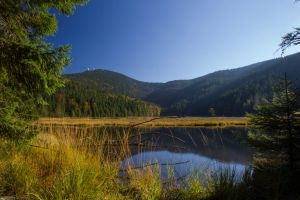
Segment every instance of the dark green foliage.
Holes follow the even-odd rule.
[[[298,182],[300,177],[298,173],[292,173],[293,179],[291,179],[291,174],[287,166],[282,166],[281,163],[277,163],[275,166],[274,163],[268,163],[256,162],[255,167],[252,174],[252,193],[253,199],[266,200],[272,200],[276,199],[283,200],[296,200],[300,199],[299,183]]]
[[[296,117],[297,103],[298,96],[295,92],[294,86],[291,81],[287,80],[287,76],[285,75],[284,79],[280,80],[274,89],[274,94],[272,99],[261,104],[257,108],[255,114],[250,114],[249,116],[252,124],[255,126],[256,130],[253,130],[249,135],[250,141],[257,150],[257,152],[255,156],[253,176],[253,189],[257,199],[296,199],[300,197],[297,186],[300,176],[299,172],[300,166],[300,161],[299,150],[300,145],[299,118]]]
[[[206,199],[211,200],[248,200],[252,199],[251,192],[251,187],[252,181],[251,174],[251,170],[245,170],[244,174],[243,174],[240,182],[236,181],[238,180],[238,175],[234,172],[236,171],[228,169],[227,170],[223,170],[220,174],[215,177],[215,179],[212,184],[211,189],[211,193],[209,197]]]
[[[122,74],[106,70],[95,70],[91,71],[86,71],[81,73],[73,74],[66,75],[67,78],[75,82],[79,82],[84,83],[87,85],[94,86],[100,90],[100,91],[104,91],[112,93],[120,94],[130,96],[136,98],[143,98],[147,95],[152,92],[156,89],[163,84],[157,83],[148,83],[135,80]]]
[[[300,74],[300,67],[298,66],[300,62],[300,54],[294,54],[285,58],[275,59],[258,63],[244,67],[230,70],[226,70],[215,72],[199,78],[188,80],[180,80],[163,83],[150,83],[140,82],[120,74],[103,70],[97,70],[80,73],[67,75],[67,77],[75,82],[85,83],[91,86],[95,86],[102,91],[108,91],[110,93],[126,95],[154,103],[162,107],[162,115],[173,115],[184,116],[188,115],[197,116],[212,116],[209,112],[209,108],[214,108],[216,112],[216,116],[243,116],[248,112],[253,112],[256,105],[271,97],[273,92],[272,86],[276,80],[286,72],[291,79],[296,79]],[[300,80],[295,85],[300,86]]]
[[[259,63],[245,67],[231,70],[226,70],[213,73],[190,81],[189,85],[183,82],[186,86],[178,90],[176,89],[158,90],[148,96],[145,100],[161,105],[164,110],[163,115],[178,115],[182,113],[181,107],[178,109],[177,104],[183,100],[186,102],[184,113],[185,115],[202,116],[210,116],[209,108],[214,108],[217,116],[243,116],[248,112],[253,112],[256,105],[269,98],[272,96],[272,86],[275,80],[286,72],[291,79],[295,79],[299,77],[300,71],[298,64],[300,61],[300,54],[295,54],[282,59],[276,59]],[[300,85],[300,81],[295,84]]]
[[[41,104],[46,104],[43,97],[53,94],[56,89],[63,86],[64,82],[61,76],[61,72],[65,66],[69,64],[70,59],[68,55],[69,50],[69,46],[63,46],[56,49],[49,43],[45,42],[45,37],[54,34],[57,29],[57,21],[55,15],[50,12],[51,9],[55,9],[59,12],[65,15],[69,15],[73,13],[76,5],[85,3],[85,0],[64,0],[66,1],[52,0],[41,1],[33,0],[1,0],[0,3],[0,136],[24,139],[28,136],[30,132],[27,126],[27,122],[33,119],[34,105]]]
[[[139,100],[126,96],[113,94],[109,92],[105,92],[97,89],[95,86],[86,84],[85,82],[80,82],[70,81],[65,88],[61,89],[54,95],[50,97],[48,101],[49,105],[41,107],[39,110],[39,114],[43,116],[60,117],[116,117],[139,116],[160,116],[160,108],[156,105]]]
[[[284,54],[285,50],[290,47],[294,45],[299,45],[300,43],[300,28],[295,28],[293,32],[288,33],[284,36],[282,38],[282,42],[280,43],[281,51],[282,49],[282,54]]]
[[[292,82],[287,80],[287,76],[285,74],[285,78],[278,83],[274,90],[274,94],[272,100],[264,102],[257,107],[255,114],[249,114],[250,122],[259,130],[252,132],[251,139],[254,144],[269,160],[271,159],[276,161],[285,162],[289,164],[291,170],[295,170],[296,158],[296,154],[299,150],[299,141],[300,137],[299,132],[299,120],[295,114],[297,110],[297,96],[293,87]]]
[[[223,169],[219,174],[209,178],[205,182],[201,182],[199,177],[196,175],[185,180],[184,184],[180,185],[176,185],[172,187],[167,187],[166,189],[160,198],[162,200],[246,200],[255,199],[252,193],[252,184],[251,171],[247,170],[242,174],[241,181],[235,171],[231,169]]]

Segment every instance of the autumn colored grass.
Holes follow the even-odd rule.
[[[248,126],[248,118],[244,117],[198,117],[162,117],[158,118],[144,117],[127,117],[125,118],[42,118],[34,123],[41,126],[53,125],[65,125],[88,126],[115,126],[128,127],[132,126],[151,127],[219,127]]]
[[[0,199],[4,196],[13,197],[17,199],[47,199],[51,200],[64,199],[77,200],[96,199],[154,199],[151,197],[160,195],[161,189],[161,185],[159,173],[155,173],[149,168],[146,173],[140,173],[136,170],[132,170],[128,169],[128,177],[120,177],[119,170],[121,160],[130,155],[126,141],[126,134],[122,133],[118,136],[111,137],[110,133],[104,131],[100,135],[92,134],[86,129],[70,129],[66,127],[65,129],[50,129],[46,132],[41,131],[30,143],[21,145],[12,140],[0,139]],[[110,146],[108,143],[114,139],[122,140],[118,147]],[[121,181],[126,178],[126,184]]]
[[[159,165],[149,166],[138,168],[127,166],[126,171],[126,176],[120,176],[120,164],[123,159],[127,158],[131,155],[128,143],[128,138],[131,133],[125,128],[114,134],[110,133],[109,129],[105,129],[101,132],[92,132],[89,127],[64,126],[58,128],[57,126],[43,128],[39,127],[40,133],[33,139],[29,143],[19,144],[14,141],[0,138],[0,197],[6,196],[18,199],[39,199],[54,200],[58,199],[83,200],[88,199],[92,200],[105,199],[159,200],[186,199],[223,199],[224,195],[229,199],[232,197],[242,196],[241,191],[247,190],[248,186],[242,186],[232,180],[234,180],[230,174],[226,174],[220,179],[210,179],[204,183],[195,175],[185,180],[186,185],[181,185],[177,184],[170,170],[170,176],[167,180],[167,186],[161,179]],[[113,145],[112,141],[120,141],[117,146]]]

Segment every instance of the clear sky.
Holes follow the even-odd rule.
[[[294,0],[253,0],[249,1],[243,0],[91,0],[85,7],[79,7],[73,16],[67,17],[59,16],[59,29],[56,35],[49,39],[57,45],[68,43],[72,45],[72,65],[65,71],[69,73],[85,71],[88,67],[106,69],[119,72],[139,80],[154,82],[163,82],[176,79],[188,79],[198,77],[214,71],[239,67],[280,56],[280,52],[276,52],[282,36],[291,31],[293,27],[300,27],[300,3],[294,3]],[[295,47],[287,51],[285,55],[300,51],[300,47]]]

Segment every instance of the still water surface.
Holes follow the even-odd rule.
[[[158,163],[160,167],[162,178],[167,178],[168,168],[171,168],[177,178],[189,176],[194,173],[198,173],[198,175],[210,173],[217,173],[225,169],[235,170],[236,174],[240,174],[249,166],[252,161],[253,152],[247,143],[247,128],[185,128],[181,127],[175,128],[135,128],[131,129],[119,127],[51,127],[51,130],[46,131],[58,134],[67,134],[74,133],[74,136],[87,145],[91,144],[97,147],[97,141],[101,141],[101,137],[113,141],[124,141],[124,136],[129,133],[128,142],[130,146],[130,157],[126,153],[120,166],[120,171],[125,173],[128,167],[141,169],[142,166]],[[122,152],[122,145],[118,143],[107,147],[106,152],[110,153],[110,158],[115,158],[123,157]],[[83,140],[84,137],[88,140]]]
[[[221,129],[199,128],[157,128],[153,129],[139,129],[138,132],[143,134],[132,137],[131,142],[141,141],[145,144],[149,144],[148,147],[131,147],[132,156],[123,160],[121,166],[121,170],[130,167],[138,168],[141,166],[149,164],[158,163],[160,166],[162,177],[166,179],[169,169],[173,170],[174,174],[177,178],[184,177],[197,173],[197,175],[202,176],[208,172],[211,173],[217,173],[223,170],[234,170],[237,175],[241,174],[247,168],[248,168],[252,160],[252,151],[247,143],[246,134],[247,136],[247,129],[243,128],[225,128]]]

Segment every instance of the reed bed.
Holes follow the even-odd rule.
[[[109,128],[103,129],[101,133],[97,132],[93,132],[93,127],[85,126],[86,127],[70,126],[66,125],[62,126],[39,126],[34,127],[39,130],[39,133],[30,143],[20,144],[10,140],[0,139],[0,197],[7,196],[17,199],[44,199],[48,200],[61,199],[79,200],[88,199],[151,199],[223,199],[224,195],[235,197],[240,191],[247,190],[247,185],[241,187],[240,184],[235,183],[229,174],[222,175],[221,179],[214,179],[209,175],[207,176],[209,181],[202,182],[197,176],[192,176],[184,180],[184,185],[178,183],[170,170],[170,175],[167,179],[166,184],[161,180],[159,165],[152,165],[135,168],[135,166],[127,166],[125,170],[125,175],[120,173],[120,167],[121,161],[131,156],[130,141],[131,131],[127,128],[120,129],[113,134]],[[220,194],[226,190],[228,194]]]
[[[89,126],[118,126],[129,127],[137,125],[143,127],[211,127],[246,126],[248,125],[248,118],[244,117],[204,117],[200,118],[196,117],[161,117],[157,118],[145,117],[128,117],[124,118],[41,118],[33,124],[44,125],[66,125]]]

